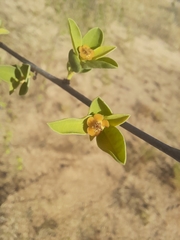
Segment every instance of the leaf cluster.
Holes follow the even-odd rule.
[[[77,119],[79,118],[72,118],[64,119],[53,122],[48,123],[49,127],[54,131],[60,134],[73,134],[86,135],[87,133],[87,119],[92,116],[96,114],[100,114],[104,116],[104,119],[108,120],[110,126],[106,128],[102,131],[100,133],[96,138],[96,141],[99,148],[104,151],[111,155],[115,160],[123,164],[127,163],[126,162],[126,146],[124,138],[122,134],[116,127],[118,125],[122,124],[129,118],[129,114],[113,114],[111,110],[107,104],[100,98],[99,97],[93,100],[88,112],[87,116]],[[89,137],[91,141],[96,137],[93,137],[89,136]]]
[[[22,66],[14,65],[13,66],[5,65],[0,66],[0,79],[8,83],[9,85],[9,93],[11,94],[19,87],[20,87],[19,91],[19,95],[25,95],[28,91],[30,83],[30,80],[32,76],[32,74],[30,70],[30,65],[26,64],[22,64]]]
[[[111,69],[119,67],[118,66],[118,64],[112,58],[106,57],[105,56],[116,48],[115,46],[104,46],[102,45],[104,37],[104,35],[101,29],[97,27],[91,29],[82,37],[81,31],[80,30],[78,26],[74,20],[69,18],[68,20],[69,30],[73,47],[74,48],[69,51],[67,67],[68,73],[67,79],[71,80],[73,73],[84,73],[89,71],[94,68],[102,68],[106,69],[111,68]],[[85,47],[83,48],[89,48],[89,49],[92,53],[92,57],[89,58],[91,59],[84,59],[81,54],[81,48]]]

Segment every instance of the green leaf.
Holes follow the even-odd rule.
[[[48,123],[49,127],[54,131],[60,134],[78,134],[83,135],[87,134],[84,128],[84,121],[88,116],[84,117],[86,118],[78,119],[74,118],[64,119],[57,121]]]
[[[103,115],[107,116],[112,114],[112,112],[110,108],[108,106],[102,99],[98,97],[99,98],[94,99],[91,104],[89,110],[89,114],[93,114],[92,113],[94,114],[99,113]]]
[[[126,146],[124,138],[120,131],[116,128],[112,126],[108,127],[110,128],[105,128],[96,138],[97,144],[99,148],[112,156],[116,161],[121,163],[124,164],[126,163]]]
[[[71,71],[75,72],[78,73],[76,72],[81,72],[82,69],[79,58],[74,52],[72,48],[69,52],[69,62],[71,69]]]
[[[11,78],[12,89],[14,90],[15,89],[19,86],[20,82],[21,81],[16,80],[18,79]]]
[[[79,72],[81,73],[85,73],[93,69],[83,69]]]
[[[84,35],[86,36],[84,36],[82,41],[83,45],[87,45],[91,48],[94,49],[98,47],[102,44],[103,40],[103,33],[101,29],[97,27],[91,29]]]
[[[127,114],[112,114],[114,115],[106,116],[105,115],[105,119],[108,120],[110,125],[112,126],[116,126],[122,124],[126,121],[127,121],[127,119],[131,116]]]
[[[28,64],[22,64],[22,66],[20,68],[22,73],[24,77],[24,79],[25,81],[28,77],[29,79],[30,71],[30,65]]]
[[[29,64],[22,64],[22,66],[14,65],[13,65],[15,68],[15,74],[16,78],[20,81],[24,81],[25,80],[26,82],[28,77],[29,79],[30,73],[30,68],[31,68]]]
[[[96,60],[87,61],[83,63],[82,61],[82,66],[84,69],[91,68],[104,68],[108,69],[111,68],[109,69],[117,68],[118,66],[118,64],[112,59],[108,57],[102,57],[104,58],[99,58]]]
[[[30,84],[30,78],[31,77],[27,78],[25,82],[21,85],[19,92],[19,95],[25,95],[28,91]]]
[[[28,92],[29,86],[29,81],[22,83],[21,88],[20,86],[19,94],[20,96],[24,95]]]
[[[1,66],[0,67],[0,79],[6,82],[11,84],[11,79],[13,79],[11,78],[16,79],[15,73],[15,69],[17,69],[13,66],[3,65]]]
[[[81,46],[82,46],[82,36],[80,30],[78,26],[74,20],[70,18],[68,18],[68,22],[70,34],[73,47],[74,51],[77,55],[79,54],[78,51],[78,47]]]
[[[0,28],[0,34],[9,34],[9,31],[8,30],[4,28]]]
[[[15,75],[16,77],[19,81],[24,80],[24,77],[22,72],[20,66],[16,65],[12,65],[15,67]]]
[[[94,50],[94,55],[93,59],[97,59],[107,54],[117,48],[114,46],[101,46],[97,48]]]

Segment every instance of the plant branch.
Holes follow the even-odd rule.
[[[91,102],[91,100],[87,98],[83,95],[74,89],[68,84],[68,80],[64,79],[60,79],[43,70],[37,66],[33,63],[21,56],[20,55],[9,48],[4,44],[0,41],[0,48],[1,48],[20,61],[31,66],[31,71],[35,71],[63,89],[79,100],[83,103],[88,106],[90,106]],[[172,147],[162,142],[146,133],[127,122],[126,122],[121,125],[120,126],[138,137],[163,152],[170,156],[179,162],[180,162],[180,150]]]

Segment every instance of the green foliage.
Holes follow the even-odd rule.
[[[74,52],[72,48],[69,52],[69,65],[70,65],[72,70],[77,73],[80,72],[81,72],[82,68],[78,57]]]
[[[86,63],[82,62],[82,66],[84,69],[97,68],[112,68],[112,69],[116,67],[114,66],[118,67],[117,63],[112,59],[107,57],[103,57],[105,58],[101,58],[94,60],[84,62]]]
[[[81,32],[79,28],[74,20],[69,18],[68,21],[69,25],[69,29],[72,43],[74,52],[78,55],[78,47],[82,45],[82,37]]]
[[[122,162],[120,163],[125,164],[126,162],[126,147],[124,138],[120,131],[116,128],[112,126],[109,127],[104,129],[101,134],[98,135],[96,139],[98,147],[102,150],[106,152],[112,156],[117,162]]]
[[[125,165],[126,159],[126,147],[124,138],[120,131],[114,126],[124,123],[130,116],[126,114],[113,114],[111,110],[103,100],[97,97],[92,103],[89,109],[88,115],[81,119],[74,118],[70,118],[48,123],[48,126],[54,131],[60,134],[75,134],[84,135],[88,134],[91,142],[96,137],[98,147],[110,155],[117,161]],[[69,51],[67,67],[68,75],[67,79],[71,79],[74,73],[84,73],[89,71],[93,68],[117,68],[118,64],[112,59],[104,56],[117,48],[114,46],[102,46],[104,36],[102,30],[97,27],[90,29],[83,37],[79,28],[75,21],[69,18],[68,21],[70,34],[73,48]],[[32,74],[30,70],[30,65],[26,64],[22,64],[22,66],[15,65],[11,66],[0,66],[0,79],[9,84],[10,88],[10,95],[19,87],[19,95],[25,95],[28,91]],[[0,27],[0,34],[6,34],[9,32],[5,29]],[[19,167],[20,171],[22,168],[22,159],[18,157]]]
[[[30,81],[31,76],[32,78],[32,74],[30,71],[30,65],[26,64],[22,64],[22,66],[14,65],[15,66],[11,66],[3,65],[5,66],[0,66],[0,79],[4,81],[9,84],[10,90],[10,92],[8,93],[12,94],[16,88],[17,89],[20,85],[19,95],[24,95],[28,92]]]
[[[125,114],[112,114],[114,115],[110,115],[104,118],[108,120],[111,126],[115,126],[123,124],[129,117],[129,115]]]
[[[31,76],[32,74],[30,72],[30,65],[26,64],[22,64],[21,68],[17,65],[11,66],[6,65],[2,66],[0,66],[0,80],[2,80],[9,84],[10,91],[8,92],[11,94],[13,93],[15,89],[17,89],[20,85],[19,95],[24,95],[28,92],[30,81]],[[8,34],[9,32],[9,31],[2,27],[2,23],[0,20],[0,34]]]
[[[108,69],[109,68],[113,69],[118,67],[118,64],[112,59],[108,57],[103,57],[107,54],[112,51],[117,47],[113,46],[101,46],[103,42],[104,35],[101,29],[97,27],[91,29],[82,37],[81,31],[80,30],[78,26],[74,20],[69,18],[68,20],[69,30],[73,47],[74,48],[70,50],[68,60],[67,66],[68,74],[67,79],[71,79],[74,73],[74,72],[79,73],[84,73],[94,68],[104,68]]]
[[[0,35],[3,34],[9,34],[9,31],[3,27],[2,21],[0,19]]]
[[[87,45],[91,48],[94,49],[98,48],[102,44],[104,36],[102,30],[100,28],[96,27],[91,29],[85,34],[85,35],[82,40],[82,45]],[[80,44],[79,46],[81,46]]]
[[[85,135],[86,133],[84,129],[84,120],[87,119],[88,116],[84,117],[86,118],[79,119],[73,118],[65,119],[49,123],[48,124],[51,129],[56,132],[60,134],[76,134]]]
[[[112,115],[112,112],[108,105],[104,103],[104,102],[101,98],[97,98],[93,100],[90,106],[89,110],[89,114],[91,115],[97,113],[102,114],[106,116]]]
[[[4,65],[0,66],[0,80],[2,80],[8,83],[11,83],[11,79],[16,79],[15,72],[15,68],[16,67],[12,66],[5,65],[3,66]]]
[[[106,54],[107,54],[115,49],[117,47],[111,46],[101,46],[97,48],[94,50],[94,55],[93,59],[97,59],[105,55]]]
[[[107,153],[113,157],[117,161],[123,164],[127,163],[126,162],[126,146],[124,138],[120,131],[114,127],[125,122],[129,118],[129,114],[113,114],[111,110],[101,98],[97,98],[93,100],[89,109],[88,115],[83,118],[78,119],[74,118],[70,119],[64,119],[54,122],[48,123],[49,127],[54,131],[60,134],[78,134],[82,135],[89,134],[90,140],[92,140],[96,137],[97,144],[99,148]],[[90,134],[94,132],[94,134]]]
[[[4,28],[0,28],[0,34],[9,34],[9,31],[8,30]]]

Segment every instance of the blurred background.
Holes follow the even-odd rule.
[[[54,239],[73,240],[113,240],[156,239],[171,240],[180,238],[180,220],[179,216],[180,208],[180,165],[168,156],[139,139],[123,129],[121,130],[127,142],[127,164],[123,166],[115,161],[108,155],[97,148],[95,141],[89,142],[88,136],[64,136],[56,134],[49,129],[46,123],[68,117],[82,117],[87,114],[88,108],[76,99],[38,74],[37,80],[31,82],[30,90],[27,95],[20,97],[17,92],[10,96],[8,87],[4,82],[0,81],[0,236],[0,240]],[[78,74],[73,77],[71,84],[74,88],[92,100],[99,96],[108,104],[115,113],[127,113],[131,115],[129,122],[135,126],[173,147],[180,148],[180,103],[180,0],[159,0],[155,1],[147,0],[97,0],[93,1],[83,0],[72,1],[52,0],[25,1],[19,0],[0,1],[0,18],[11,34],[4,36],[0,36],[0,40],[9,47],[48,72],[60,78],[65,78],[67,74],[66,67],[68,52],[72,47],[68,31],[67,18],[71,18],[75,20],[84,34],[91,28],[97,26],[102,29],[105,35],[105,44],[118,46],[116,50],[109,55],[119,63],[119,68],[115,70],[93,70],[86,74]],[[0,48],[0,65],[21,63]]]

